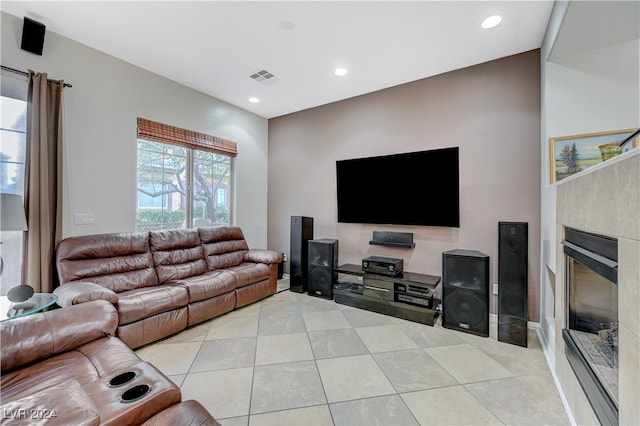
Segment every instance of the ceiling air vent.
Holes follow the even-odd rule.
[[[277,80],[275,76],[270,72],[266,70],[262,69],[262,70],[257,71],[250,75],[249,77],[257,82],[266,84],[275,82]]]

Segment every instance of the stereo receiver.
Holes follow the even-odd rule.
[[[383,274],[381,275],[397,276],[401,274],[403,270],[403,259],[392,258],[379,256],[370,256],[362,260],[362,270],[366,273]]]

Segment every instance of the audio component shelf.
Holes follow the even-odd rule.
[[[363,272],[361,265],[345,264],[333,269],[336,273],[362,277],[362,282],[335,282],[333,291],[336,303],[342,304],[400,318],[433,326],[438,315],[436,307],[440,304],[440,300],[434,297],[436,288],[440,282],[441,278],[437,276],[408,272],[404,272],[398,276],[390,276]]]

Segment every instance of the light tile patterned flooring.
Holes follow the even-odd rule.
[[[184,399],[196,399],[206,407],[222,425],[482,425],[563,425],[570,424],[536,336],[530,330],[529,347],[523,348],[495,340],[495,323],[490,338],[485,338],[443,328],[439,322],[432,327],[341,305],[334,302],[285,290],[263,300],[188,329],[179,334],[137,350],[139,357],[155,365],[181,387]]]

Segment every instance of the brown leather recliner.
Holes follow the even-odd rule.
[[[0,322],[1,356],[0,409],[3,424],[102,425],[172,424],[178,414],[181,419],[180,424],[218,425],[215,420],[202,405],[194,401],[181,402],[181,390],[152,365],[142,360],[118,338],[113,337],[118,323],[118,315],[112,304],[105,301],[93,301],[82,304]]]
[[[215,317],[275,293],[277,286],[277,264],[283,259],[281,254],[271,250],[249,249],[241,229],[237,227],[222,226],[207,228],[167,230],[159,231],[89,235],[64,239],[59,244],[56,251],[57,267],[61,285],[56,291],[59,306],[68,306],[92,300],[107,300],[117,307],[119,319],[117,334],[129,347],[136,348],[176,333],[187,327]]]

